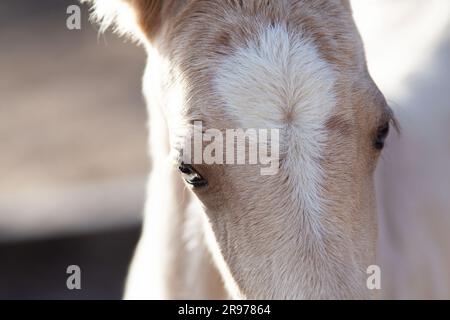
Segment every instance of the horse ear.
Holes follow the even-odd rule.
[[[143,41],[146,37],[151,38],[157,31],[161,24],[161,17],[164,0],[79,0],[83,3],[88,3],[90,6],[91,16],[91,20],[99,24],[101,33],[110,28],[120,35],[130,37],[134,40]]]

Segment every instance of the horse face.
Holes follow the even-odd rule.
[[[176,1],[129,1],[139,27],[137,37],[148,47],[149,59],[144,89],[152,109],[158,107],[166,120],[171,152],[180,177],[202,205],[210,223],[217,246],[216,254],[225,262],[222,271],[230,276],[239,294],[251,298],[364,298],[370,294],[366,286],[366,270],[374,261],[377,229],[373,175],[391,120],[391,113],[383,97],[369,76],[359,35],[353,22],[349,5],[346,1],[264,1],[182,0]],[[245,132],[243,145],[237,142],[239,132]]]

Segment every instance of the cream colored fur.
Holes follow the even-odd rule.
[[[361,41],[352,20],[348,2],[339,0],[283,1],[199,1],[114,0],[96,7],[97,16],[104,28],[111,23],[125,33],[131,32],[146,47],[149,57],[144,85],[150,116],[150,144],[153,168],[149,184],[144,231],[131,268],[126,291],[126,298],[203,298],[326,299],[369,298],[372,293],[366,287],[366,268],[374,263],[377,229],[373,175],[379,154],[373,147],[373,139],[378,127],[388,120],[389,111],[385,101],[367,72]],[[280,129],[282,153],[279,174],[261,177],[258,165],[198,166],[197,170],[209,180],[207,188],[193,189],[185,184],[171,161],[175,147],[174,136],[193,120],[202,120],[211,128],[263,127]],[[133,22],[121,18],[120,2],[126,2],[127,15]]]

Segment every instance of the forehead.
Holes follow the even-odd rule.
[[[231,114],[241,126],[252,128],[282,128],[286,126],[298,127],[304,130],[320,119],[326,117],[336,103],[336,99],[334,90],[336,79],[335,71],[320,55],[315,45],[310,39],[299,36],[287,30],[286,26],[276,23],[259,30],[254,39],[247,42],[245,46],[236,49],[234,53],[221,59],[211,82],[212,89],[222,102],[227,114]]]
[[[185,109],[190,117],[196,120],[217,116],[244,119],[238,112],[244,112],[248,121],[242,125],[249,127],[265,125],[266,120],[291,121],[302,111],[312,107],[313,101],[321,105],[321,110],[329,109],[338,92],[349,91],[341,85],[361,80],[366,75],[363,49],[348,9],[340,0],[332,1],[259,1],[255,0],[239,1],[198,1],[189,1],[173,21],[165,39],[170,39],[165,49],[188,85],[186,95],[191,104]],[[225,104],[229,107],[224,109],[220,104]],[[341,88],[335,88],[336,82]]]
[[[168,38],[176,39],[175,43],[185,48],[189,47],[196,56],[207,54],[221,54],[225,55],[253,40],[260,34],[261,30],[269,26],[280,25],[284,26],[288,32],[312,39],[322,57],[334,65],[353,70],[357,70],[364,67],[364,57],[360,40],[352,19],[351,13],[345,0],[310,0],[306,1],[290,0],[267,1],[263,0],[190,0],[173,19]]]

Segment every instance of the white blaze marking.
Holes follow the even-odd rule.
[[[323,173],[318,160],[322,156],[326,137],[325,122],[330,115],[335,102],[335,95],[333,91],[335,80],[334,71],[327,62],[322,59],[312,41],[297,33],[289,33],[284,26],[278,25],[264,29],[257,39],[236,50],[234,54],[226,57],[220,66],[214,82],[214,88],[225,104],[226,112],[233,116],[242,128],[279,128],[283,133],[280,138],[281,148],[287,151],[283,167],[289,174],[295,186],[293,196],[299,203],[304,212],[313,216],[320,213],[323,201],[319,201],[320,185],[323,178]]]

